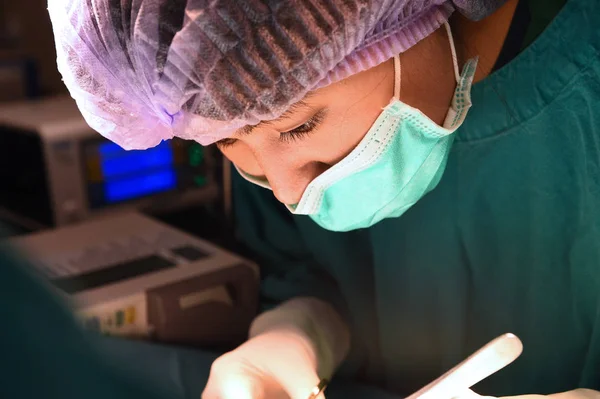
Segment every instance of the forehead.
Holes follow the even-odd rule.
[[[349,108],[361,99],[369,95],[375,90],[380,89],[381,83],[385,83],[391,79],[390,88],[393,83],[393,66],[391,59],[389,61],[346,78],[324,87],[311,91],[305,95],[303,99],[290,105],[286,111],[278,118],[261,122],[257,125],[251,126],[247,126],[238,130],[238,133],[245,134],[251,133],[255,128],[277,124],[310,116],[314,112],[320,109],[325,108],[336,111],[342,111]]]
[[[394,68],[392,59],[387,61],[372,68],[363,71],[324,87],[312,91],[302,100],[310,106],[352,102],[365,95],[370,91],[380,88],[381,84],[385,84],[389,83],[389,87],[393,87]]]

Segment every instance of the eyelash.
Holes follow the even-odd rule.
[[[305,138],[314,132],[315,129],[320,125],[324,118],[325,113],[322,109],[314,115],[307,121],[303,124],[289,131],[285,132],[281,132],[279,137],[280,141],[288,143],[295,142]],[[234,145],[237,140],[229,138],[220,141],[218,145],[221,149],[230,147]]]
[[[280,133],[280,140],[287,143],[294,142],[305,138],[314,132],[315,129],[319,126],[322,121],[324,116],[322,112],[318,112],[307,121],[303,124],[289,131]]]
[[[237,139],[228,138],[226,139],[220,140],[217,144],[217,146],[221,149],[227,148],[233,146],[237,141]]]

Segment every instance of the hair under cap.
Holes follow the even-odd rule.
[[[293,103],[303,98],[309,91],[337,81],[377,65],[406,50],[434,31],[449,18],[455,7],[449,0],[50,0],[48,7],[55,35],[58,67],[67,87],[89,125],[104,136],[127,149],[144,149],[176,136],[206,145],[232,134],[235,129],[278,117]]]

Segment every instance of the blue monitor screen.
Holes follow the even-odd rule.
[[[107,202],[111,203],[123,201],[159,192],[170,190],[176,188],[176,176],[174,170],[164,170],[158,172],[136,176],[127,179],[105,182],[105,195]]]
[[[168,142],[163,142],[156,147],[145,150],[127,151],[113,143],[103,143],[99,148],[99,152],[101,160],[101,166],[102,174],[105,180],[110,180],[117,177],[142,172],[146,172],[153,169],[162,169],[169,167],[173,164],[173,152]]]
[[[160,192],[171,190],[177,187],[177,177],[174,167],[173,151],[169,142],[164,142],[151,149],[135,151],[126,151],[114,143],[107,142],[98,146],[98,153],[100,157],[100,165],[103,181],[104,200],[108,203],[114,203],[133,199]]]

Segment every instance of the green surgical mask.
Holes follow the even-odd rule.
[[[471,105],[470,91],[478,59],[468,60],[460,76],[449,25],[446,25],[450,39],[457,85],[452,102],[443,126],[439,126],[420,111],[399,100],[401,71],[399,56],[394,57],[395,77],[394,99],[384,109],[360,143],[348,156],[313,180],[306,188],[298,204],[287,206],[292,213],[308,215],[323,228],[334,231],[346,231],[369,227],[386,218],[399,217],[439,183],[447,162],[455,131],[463,122]],[[245,178],[269,189],[268,182],[260,181],[240,171]]]

